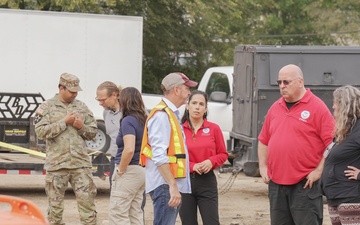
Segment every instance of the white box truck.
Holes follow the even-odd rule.
[[[141,91],[142,75],[142,61],[143,21],[142,17],[103,15],[20,10],[0,9],[0,72],[1,76],[0,87],[0,141],[27,148],[36,149],[43,147],[43,142],[38,141],[32,128],[31,119],[36,108],[44,100],[53,97],[58,91],[58,84],[60,75],[65,72],[72,73],[79,77],[83,91],[79,92],[78,99],[84,101],[94,114],[98,122],[98,134],[95,140],[87,143],[89,147],[95,150],[103,150],[108,148],[109,138],[106,134],[102,116],[102,108],[95,99],[96,88],[102,82],[108,80],[123,86],[132,86]],[[0,154],[0,173],[7,173],[7,170],[16,170],[20,168],[42,170],[41,164],[25,166],[23,162],[9,163],[4,154]]]

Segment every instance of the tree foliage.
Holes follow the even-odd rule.
[[[360,2],[357,0],[322,0],[320,1],[315,1],[309,4],[308,10],[310,14],[315,15],[316,19],[313,21],[318,33],[322,33],[331,38],[339,45],[359,45],[360,37],[360,31],[359,27],[360,19]]]
[[[243,0],[114,0],[0,0],[0,7],[9,8],[92,13],[138,16],[144,17],[143,45],[143,91],[150,93],[159,93],[161,79],[168,73],[174,71],[182,71],[192,79],[199,80],[207,67],[218,65],[231,65],[233,61],[233,55],[234,47],[239,44],[300,45],[327,45],[356,43],[360,39],[357,24],[359,24],[360,3],[356,0]]]

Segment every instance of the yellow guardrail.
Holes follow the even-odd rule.
[[[45,159],[46,158],[46,154],[45,153],[34,150],[29,149],[22,147],[10,144],[4,142],[0,142],[0,146],[6,148],[14,150],[25,153],[32,155],[34,155]]]
[[[0,142],[0,147],[2,147],[14,150],[25,153],[36,156],[43,158],[46,158],[46,153],[41,152],[34,150],[10,144],[4,142]],[[99,154],[103,152],[99,151],[95,150],[97,151],[93,151],[88,154],[89,156]]]

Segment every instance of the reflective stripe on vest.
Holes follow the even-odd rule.
[[[169,109],[165,103],[162,100],[150,113],[148,117],[145,125],[144,132],[141,149],[140,158],[140,165],[145,166],[146,164],[146,158],[152,158],[152,151],[151,147],[148,143],[148,127],[147,129],[148,120],[158,111],[165,111],[168,116],[171,128],[170,142],[167,154],[169,161],[170,168],[174,178],[182,178],[186,177],[186,159],[184,141],[182,134],[181,128],[176,116],[173,111]]]

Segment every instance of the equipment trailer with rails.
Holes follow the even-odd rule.
[[[0,162],[0,174],[17,174],[40,175],[45,174],[44,167],[46,154],[45,153],[45,142],[41,140],[37,139],[33,122],[34,114],[37,108],[44,100],[41,94],[23,93],[0,93]],[[89,155],[92,159],[93,165],[93,174],[102,178],[109,173],[109,163],[108,159],[98,152],[89,150]]]

